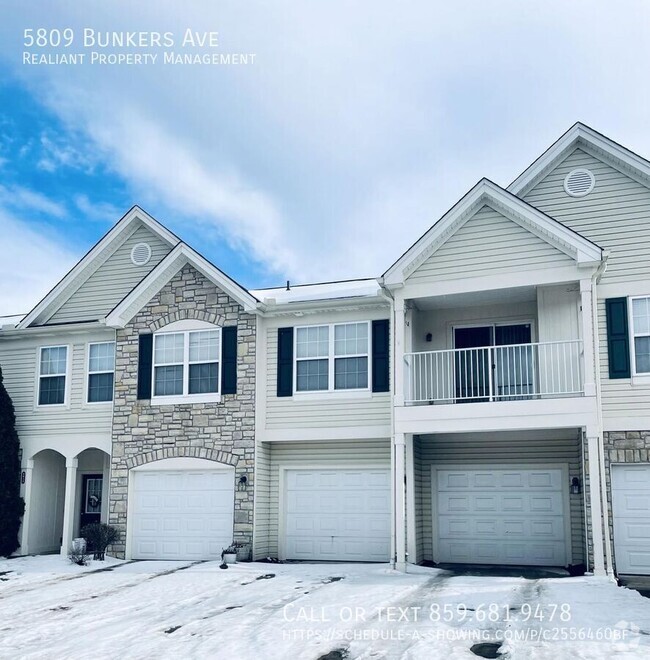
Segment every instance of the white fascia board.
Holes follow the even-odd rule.
[[[116,248],[115,245],[127,232],[132,231],[132,226],[135,221],[139,220],[171,246],[177,245],[180,240],[145,212],[139,206],[135,206],[116,223],[113,227],[63,278],[17,325],[18,329],[27,327],[50,309],[56,308],[57,304],[63,304],[74,292],[84,282],[91,276]]]
[[[422,262],[433,254],[484,205],[490,206],[577,261],[600,261],[602,257],[601,248],[487,179],[483,179],[453,207],[407,252],[384,274],[384,284],[390,288],[403,286],[406,279]]]
[[[156,267],[148,276],[107,315],[105,322],[108,327],[123,328],[143,306],[175,276],[184,265],[189,263],[222,290],[240,304],[248,312],[256,312],[258,301],[245,290],[184,243],[180,243]]]
[[[619,168],[628,169],[638,176],[645,185],[650,186],[650,162],[604,136],[585,125],[578,122],[572,127],[527,168],[508,186],[507,190],[516,195],[524,195],[545,175],[549,172],[576,146],[587,145],[613,160]]]

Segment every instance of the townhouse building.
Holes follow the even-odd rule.
[[[101,519],[117,526],[121,535],[112,553],[134,559],[215,559],[232,540],[252,545],[253,558],[392,562],[400,569],[410,563],[562,566],[577,572],[649,574],[650,564],[650,162],[578,122],[505,189],[483,178],[379,277],[263,290],[246,290],[138,207],[134,207],[29,314],[5,321],[0,330],[0,364],[16,409],[23,456],[23,491],[27,506],[21,532],[21,553],[65,552],[83,524]]]

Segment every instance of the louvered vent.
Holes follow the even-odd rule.
[[[595,179],[593,173],[586,169],[575,169],[568,174],[564,181],[564,189],[570,196],[577,197],[583,197],[591,192],[595,184]]]
[[[147,264],[151,257],[151,247],[146,243],[138,243],[132,248],[131,253],[131,259],[134,264],[140,266]]]

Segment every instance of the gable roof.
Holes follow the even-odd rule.
[[[189,264],[241,305],[248,312],[255,312],[259,301],[243,287],[216,267],[185,243],[181,242],[105,317],[105,324],[111,327],[124,327],[129,320],[161,290],[179,271],[184,265]]]
[[[486,204],[572,258],[579,264],[592,264],[601,260],[602,252],[600,247],[486,178],[480,181],[446,213],[383,274],[383,281],[386,286],[401,286],[411,273],[437,250],[477,212]]]
[[[162,225],[137,205],[131,208],[82,258],[44,298],[21,320],[17,327],[24,328],[47,318],[71,296],[108,258],[121,244],[124,237],[130,233],[138,222],[147,227],[169,245],[173,247],[180,243],[180,239]]]
[[[597,158],[601,159],[633,178],[650,187],[650,162],[581,122],[577,122],[569,129],[509,185],[507,190],[518,196],[523,196],[577,147],[581,148]]]

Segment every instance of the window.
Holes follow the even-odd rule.
[[[153,397],[215,394],[219,392],[220,329],[164,333],[154,334],[153,369]]]
[[[89,344],[88,356],[88,392],[87,399],[89,403],[106,402],[113,401],[114,370],[115,366],[115,342],[104,342],[102,343],[93,343]]]
[[[650,297],[632,299],[632,330],[635,374],[650,374]]]
[[[296,360],[296,392],[368,389],[369,383],[369,322],[365,322],[302,327],[296,328],[295,350]]]
[[[67,346],[55,346],[53,347],[43,347],[40,349],[39,370],[39,388],[38,405],[61,405],[65,403],[66,380],[67,366]]]

